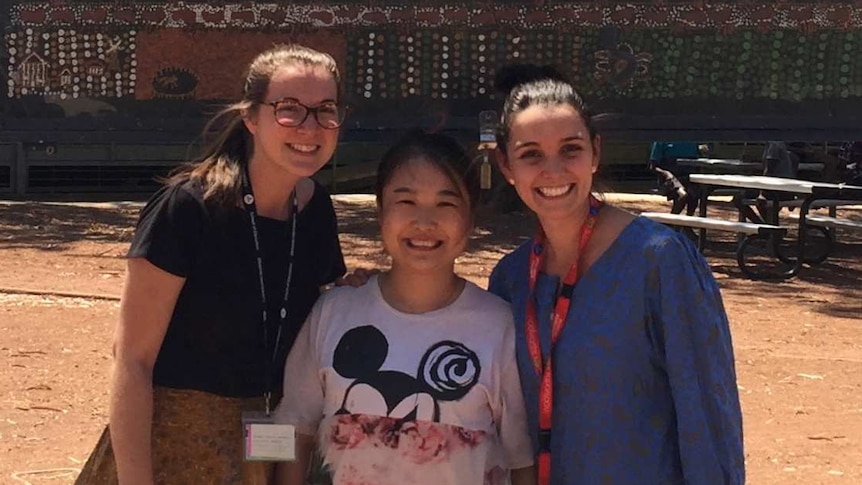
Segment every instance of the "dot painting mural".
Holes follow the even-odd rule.
[[[492,85],[496,67],[520,60],[555,65],[562,69],[577,72],[579,60],[575,50],[578,36],[572,34],[543,32],[518,34],[514,33],[446,31],[419,31],[408,34],[375,30],[359,36],[357,43],[348,43],[347,60],[355,75],[349,79],[351,93],[364,98],[393,98],[415,96],[426,96],[443,99],[494,98]]]
[[[589,99],[601,99],[609,106],[625,112],[636,101],[648,111],[660,106],[686,106],[694,110],[726,109],[727,101],[745,101],[738,109],[754,106],[747,101],[799,103],[822,100],[858,100],[862,95],[862,9],[860,2],[732,2],[498,2],[493,5],[429,0],[421,5],[411,2],[227,3],[213,5],[203,2],[18,2],[9,7],[5,39],[5,96],[12,99],[35,95],[116,99],[224,100],[237,97],[240,71],[254,53],[274,43],[296,40],[333,53],[343,71],[347,92],[357,105],[405,109],[414,101],[468,110],[495,105],[493,80],[496,68],[516,61],[555,65],[574,80]]]
[[[119,97],[133,95],[136,82],[135,31],[80,29],[43,29],[28,27],[18,32],[11,32],[6,35],[8,82],[8,98],[31,94],[58,95],[62,98],[83,96],[100,97]]]
[[[112,24],[126,26],[184,28],[236,28],[243,29],[278,28],[298,26],[312,28],[389,26],[479,28],[502,27],[552,29],[615,26],[654,29],[717,29],[729,32],[739,29],[772,30],[776,29],[811,30],[840,28],[855,29],[862,27],[862,14],[857,1],[800,1],[766,2],[739,1],[707,2],[700,1],[582,2],[551,1],[495,2],[493,6],[471,2],[450,2],[427,0],[420,5],[415,2],[339,2],[270,3],[258,2],[240,2],[212,5],[206,2],[89,2],[80,0],[74,3],[58,2],[22,2],[12,5],[10,15],[12,24],[30,26],[48,23],[56,25],[83,25]]]

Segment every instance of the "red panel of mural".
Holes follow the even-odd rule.
[[[134,95],[138,99],[150,99],[155,98],[236,99],[241,95],[242,77],[245,68],[255,55],[279,43],[297,42],[333,55],[342,71],[346,64],[346,41],[343,35],[328,31],[320,31],[313,33],[289,34],[272,32],[195,30],[191,31],[169,28],[139,33],[137,40],[137,74],[138,84]]]

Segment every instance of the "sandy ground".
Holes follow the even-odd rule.
[[[118,301],[124,270],[123,259],[140,205],[132,203],[86,204],[0,203],[0,453],[0,484],[71,484],[107,420],[111,333],[118,314]],[[805,268],[798,278],[780,283],[744,280],[735,264],[732,239],[718,237],[705,252],[721,286],[732,327],[744,416],[748,482],[757,485],[790,484],[862,484],[862,267],[862,235],[842,234],[832,256],[822,265]],[[496,260],[531,234],[533,224],[524,213],[481,217],[470,251],[458,260],[458,272],[483,286]],[[364,196],[337,199],[343,248],[350,267],[386,265],[379,246],[372,202]],[[634,212],[668,209],[660,197],[609,194],[610,201]],[[862,208],[844,212],[862,220]]]

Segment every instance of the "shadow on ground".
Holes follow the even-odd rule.
[[[805,266],[797,278],[781,281],[754,281],[744,278],[736,263],[736,242],[733,235],[711,235],[705,254],[723,291],[801,302],[816,312],[836,317],[857,318],[862,314],[862,302],[858,293],[862,276],[862,233],[845,232],[838,234],[838,241],[827,261],[821,264]],[[130,242],[141,203],[85,204],[64,204],[40,202],[22,203],[0,203],[0,249],[31,249],[60,252],[78,241],[121,243]],[[473,262],[485,259],[482,268],[470,276],[486,277],[491,264],[529,238],[534,233],[535,223],[532,216],[523,212],[497,214],[481,211],[477,218],[476,228],[465,260]],[[370,201],[353,201],[337,200],[335,204],[342,241],[350,243],[351,253],[363,265],[384,266],[386,258],[380,245],[375,205]],[[667,209],[658,201],[622,201],[615,204],[635,213]],[[717,205],[710,213],[732,219],[734,214],[730,207]],[[849,217],[862,219],[862,211],[855,211]]]
[[[48,251],[60,251],[75,242],[84,240],[98,242],[126,242],[130,241],[141,204],[123,203],[101,204],[100,205],[35,202],[0,204],[0,247],[5,249],[24,248],[40,249]]]

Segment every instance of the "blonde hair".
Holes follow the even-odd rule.
[[[297,44],[276,46],[257,55],[248,66],[244,77],[243,94],[241,100],[224,108],[208,121],[201,136],[204,148],[196,159],[173,172],[167,182],[174,183],[189,180],[199,183],[204,189],[204,200],[225,206],[235,205],[240,199],[242,188],[242,169],[252,154],[252,136],[244,125],[243,118],[246,113],[255,111],[259,104],[264,102],[273,75],[281,68],[292,65],[300,65],[324,69],[331,74],[338,88],[338,98],[341,97],[341,77],[335,60],[328,54]]]

